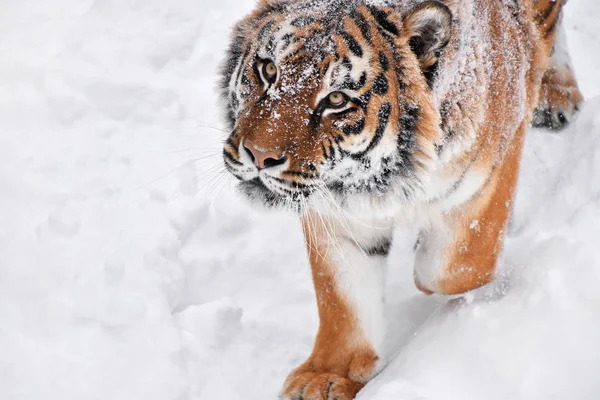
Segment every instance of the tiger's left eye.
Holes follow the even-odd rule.
[[[347,99],[345,95],[341,92],[333,92],[328,96],[328,100],[331,106],[337,108],[342,107],[347,103]]]
[[[262,69],[263,75],[268,82],[272,84],[275,83],[277,76],[277,71],[278,73],[277,67],[273,61],[266,60],[263,64]]]

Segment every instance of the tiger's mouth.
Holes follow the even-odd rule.
[[[312,185],[305,185],[289,180],[274,177],[267,175],[263,175],[249,180],[244,180],[239,183],[239,187],[242,193],[246,195],[252,202],[259,202],[271,207],[285,206],[297,209],[315,190]]]

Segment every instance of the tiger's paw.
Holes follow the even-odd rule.
[[[365,384],[348,379],[335,374],[306,372],[298,375],[288,381],[284,387],[282,398],[284,400],[349,400],[354,399],[356,394],[363,388]]]
[[[560,130],[566,127],[573,119],[580,105],[583,101],[583,96],[579,90],[573,74],[570,68],[563,68],[559,70],[552,69],[546,72],[542,84],[540,95],[540,102],[533,115],[532,126],[540,128],[547,128],[553,130]]]
[[[325,372],[320,368],[314,368],[313,362],[309,360],[290,374],[285,382],[281,397],[282,400],[349,400],[354,399],[356,395],[372,377],[378,368],[379,363],[377,357],[365,356],[356,356],[352,361],[348,367],[332,372]]]

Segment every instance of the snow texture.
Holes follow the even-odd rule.
[[[253,0],[190,1],[129,0],[24,0],[0,2],[0,375],[0,400],[223,400],[275,398],[287,373],[309,355],[318,322],[315,301],[299,223],[293,215],[255,211],[233,193],[233,179],[223,171],[220,153],[223,131],[215,86],[217,65],[223,57],[230,25],[253,7]],[[390,365],[360,393],[360,399],[600,399],[600,318],[600,254],[600,97],[600,35],[597,29],[600,5],[596,0],[570,1],[566,9],[566,24],[575,68],[587,101],[573,126],[560,134],[531,130],[526,145],[520,187],[497,282],[460,298],[426,297],[415,290],[412,279],[414,231],[397,231],[388,271],[386,315],[390,321],[386,344]]]

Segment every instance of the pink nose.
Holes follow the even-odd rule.
[[[267,151],[262,149],[258,147],[248,140],[244,140],[243,146],[247,151],[250,156],[253,160],[254,164],[260,169],[267,168],[283,164],[287,161],[287,157],[284,155],[280,155],[273,151]]]

